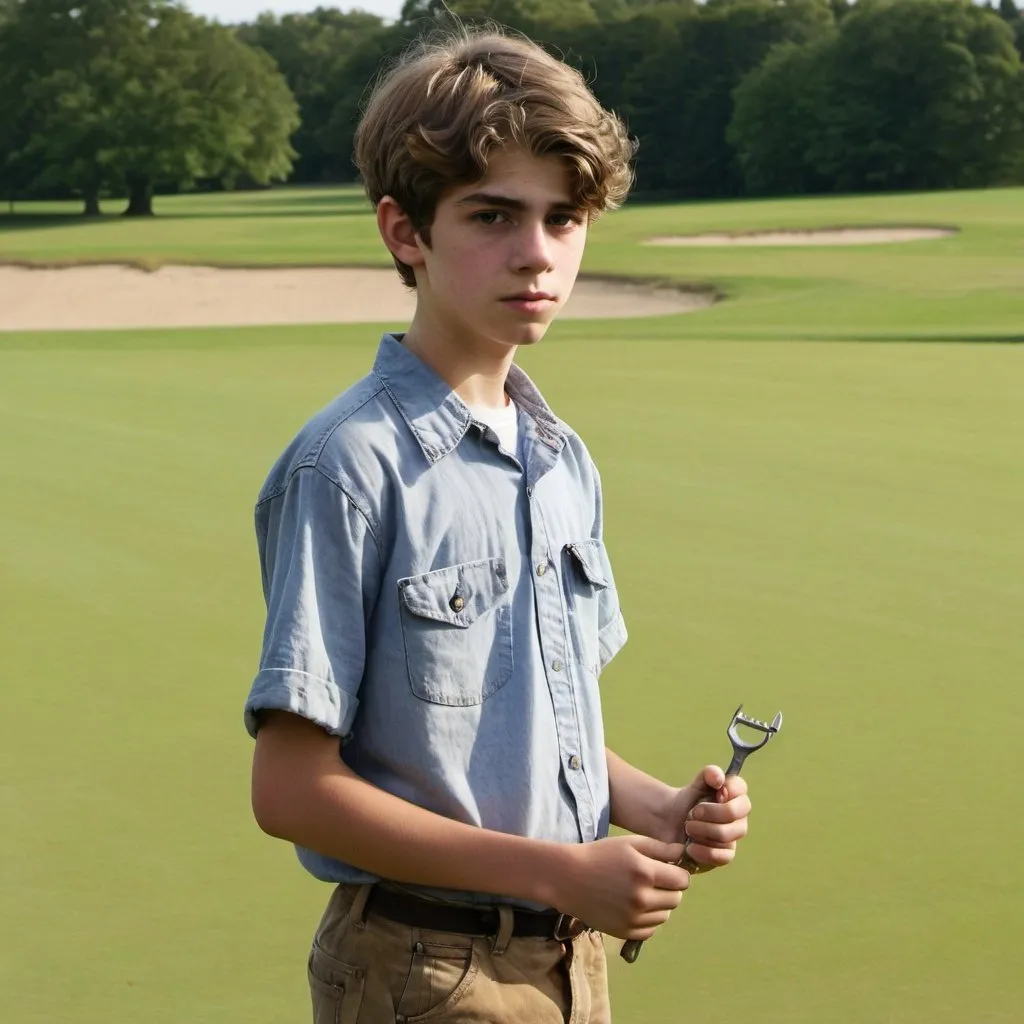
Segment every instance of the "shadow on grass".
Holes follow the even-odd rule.
[[[838,334],[830,335],[791,333],[782,335],[750,333],[709,334],[703,339],[711,343],[744,343],[751,342],[771,344],[783,343],[820,344],[849,344],[866,345],[870,344],[935,345],[950,344],[965,345],[1011,345],[1024,344],[1024,334],[906,334],[874,334],[870,335]],[[673,341],[679,340],[674,338],[666,338],[658,340]],[[684,340],[695,340],[689,336]]]
[[[272,219],[327,219],[372,214],[372,209],[364,203],[350,207],[335,205],[331,208],[310,210],[306,209],[277,209],[267,210],[256,208],[246,211],[237,210],[234,205],[206,210],[161,210],[157,208],[152,218],[127,218],[119,213],[105,213],[95,217],[86,217],[79,213],[58,213],[46,214],[24,213],[0,213],[0,232],[40,230],[51,228],[67,228],[79,226],[146,223],[186,220],[247,219],[253,220]]]
[[[57,227],[64,228],[76,226],[93,224],[112,218],[102,217],[87,218],[79,213],[56,213],[48,214],[16,213],[0,213],[0,232],[7,231],[16,231],[51,228]]]
[[[0,332],[0,356],[7,352],[76,350],[81,351],[140,351],[238,349],[293,345],[295,338],[289,334],[297,327],[302,327],[301,345],[306,346],[334,346],[353,343],[352,330],[364,332],[368,344],[375,344],[382,332],[396,328],[382,323],[368,324],[251,325],[198,328],[192,327],[103,330],[19,332]],[[748,336],[721,337],[705,339],[712,344],[759,343],[765,344],[798,342],[825,346],[836,343],[935,344],[965,344],[981,346],[1024,344],[1024,334],[1010,335],[944,336],[848,338],[790,337],[785,339]],[[682,339],[661,339],[678,343]]]
[[[335,208],[311,210],[297,209],[278,209],[266,210],[257,208],[247,211],[238,211],[234,205],[206,211],[188,210],[167,212],[156,209],[154,220],[229,219],[307,219],[314,218],[325,219],[372,214],[372,209],[367,205],[363,204],[352,208]]]
[[[353,206],[360,209],[369,209],[369,203],[362,191],[353,186],[351,193],[336,191],[326,192],[322,194],[303,194],[295,193],[246,195],[240,198],[239,194],[232,194],[230,199],[225,197],[221,200],[226,204],[264,210],[269,207],[296,207]]]
[[[860,343],[879,343],[883,344],[904,343],[915,343],[938,344],[948,343],[961,344],[1024,344],[1024,334],[947,335],[894,335],[877,334],[866,336],[837,336],[831,340],[849,341]],[[808,338],[804,340],[815,340]]]

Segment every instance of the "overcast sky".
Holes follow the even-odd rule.
[[[272,11],[278,14],[312,11],[318,6],[338,7],[344,10],[358,8],[391,20],[397,18],[404,0],[359,0],[355,2],[331,3],[327,1],[318,4],[315,0],[186,0],[187,6],[196,13],[226,24],[252,21],[263,11]]]

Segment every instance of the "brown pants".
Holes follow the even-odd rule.
[[[566,943],[540,938],[480,938],[414,928],[363,913],[369,887],[340,885],[334,891],[315,936],[308,967],[314,1024],[415,1024],[420,1021],[473,1024],[611,1024],[605,953],[601,935],[589,931]]]

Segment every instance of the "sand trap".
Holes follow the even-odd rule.
[[[648,239],[646,243],[650,245],[707,247],[722,246],[845,246],[891,244],[945,238],[957,233],[953,228],[916,228],[880,227],[876,228],[841,228],[822,230],[791,230],[767,232],[723,233],[686,236],[661,236]]]
[[[225,269],[193,266],[169,266],[152,273],[124,266],[95,265],[64,268],[34,268],[0,265],[0,330],[114,329],[235,325],[372,322],[401,326],[412,317],[415,297],[402,286],[395,271],[388,269],[318,268]],[[646,284],[596,279],[580,279],[560,316],[571,319],[657,316],[694,311],[712,305],[714,294]]]

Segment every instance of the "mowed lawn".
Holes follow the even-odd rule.
[[[937,196],[628,209],[599,225],[589,267],[714,281],[733,297],[708,313],[649,321],[559,324],[522,362],[597,456],[605,478],[607,531],[632,640],[603,677],[609,743],[650,771],[685,782],[702,763],[728,758],[724,726],[739,701],[760,718],[784,710],[783,734],[748,764],[755,809],[752,832],[733,868],[695,881],[680,910],[631,967],[611,956],[616,1022],[1007,1022],[1020,1020],[1020,796],[1024,586],[1024,425],[1020,345],[922,341],[1024,334],[1024,191]],[[329,327],[0,335],[0,635],[7,698],[0,724],[0,986],[4,1021],[296,1023],[308,1020],[304,955],[327,891],[305,875],[286,846],[260,835],[247,809],[250,744],[240,714],[258,655],[262,610],[251,503],[271,461],[305,418],[369,366],[380,327]],[[270,216],[315,193],[176,199],[182,212],[141,227],[121,220],[0,231],[0,249],[11,259],[168,257],[213,261],[321,261],[376,260],[368,217]],[[847,202],[868,222],[961,224],[962,235],[940,242],[860,250],[651,250],[634,244],[646,232],[848,223]],[[243,199],[267,204],[265,216],[228,216]]]

